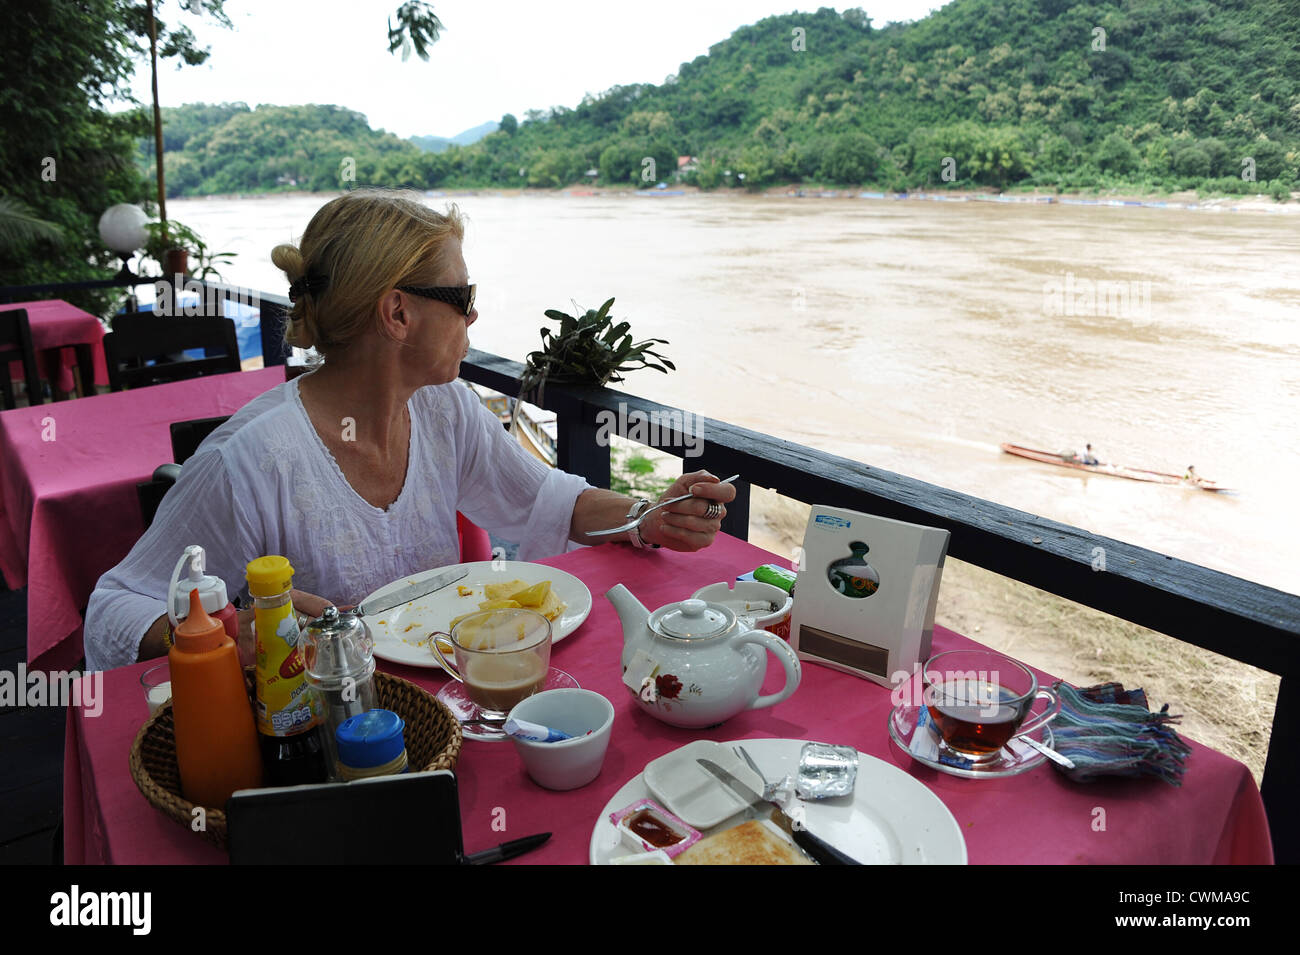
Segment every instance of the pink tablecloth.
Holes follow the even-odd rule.
[[[170,422],[228,414],[285,379],[282,365],[268,369],[215,376],[0,413],[0,568],[10,589],[28,587],[28,661],[34,668],[61,669],[72,667],[81,656],[80,636],[81,614],[99,577],[125,556],[143,530],[135,484],[149,479],[156,466],[171,461]]]
[[[603,592],[622,581],[649,607],[689,596],[698,586],[737,576],[773,556],[744,542],[721,536],[713,547],[694,555],[634,550],[624,544],[588,548],[545,561],[580,577],[591,590],[595,606],[585,625],[554,648],[552,663],[615,702],[616,715],[610,747],[600,777],[584,788],[564,794],[541,789],[526,776],[511,744],[466,741],[457,769],[466,849],[475,852],[533,832],[552,831],[551,841],[518,861],[537,864],[586,863],[592,827],[605,803],[649,761],[698,737],[720,740],[769,737],[820,740],[850,745],[902,768],[929,787],[951,810],[964,833],[971,863],[1270,863],[1272,854],[1261,798],[1244,765],[1194,742],[1184,786],[1177,789],[1157,780],[1112,779],[1084,786],[1071,783],[1046,765],[1010,779],[977,781],[949,776],[915,764],[891,744],[885,727],[891,693],[882,687],[814,664],[805,665],[802,685],[792,698],[773,708],[744,713],[709,731],[674,729],[638,711],[620,680],[621,627]],[[104,673],[104,704],[99,717],[75,710],[68,721],[65,763],[65,850],[67,862],[156,863],[222,863],[226,856],[151,808],[130,779],[127,754],[148,712],[137,679],[147,663]],[[437,671],[403,667],[385,667],[434,691],[444,683]],[[936,627],[936,650],[972,645],[965,637]],[[1098,807],[1105,809],[1105,831],[1094,830]],[[769,665],[768,690],[774,689],[779,668]]]
[[[44,376],[62,392],[71,392],[74,384],[70,368],[78,363],[72,346],[83,345],[90,346],[93,365],[94,384],[107,385],[108,381],[105,358],[102,341],[105,333],[104,327],[98,318],[62,300],[44,300],[0,305],[0,311],[26,309],[31,330],[34,350],[38,356],[48,352],[41,360]],[[9,372],[16,378],[22,378],[21,364],[11,362]],[[84,379],[87,372],[82,369],[83,383],[89,385]]]

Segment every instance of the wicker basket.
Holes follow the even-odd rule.
[[[395,712],[405,721],[404,739],[411,771],[429,771],[456,768],[463,740],[459,724],[449,709],[428,692],[404,679],[376,671],[375,676],[378,706]],[[182,797],[175,751],[173,713],[171,705],[166,703],[139,731],[131,749],[130,766],[132,778],[149,803],[186,829],[192,829],[194,805]],[[200,834],[219,848],[226,848],[227,822],[223,809],[205,807],[206,825]]]

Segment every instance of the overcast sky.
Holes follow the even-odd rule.
[[[212,53],[205,65],[178,69],[170,62],[160,68],[160,101],[164,107],[194,102],[290,105],[309,103],[340,105],[366,114],[371,125],[405,137],[430,134],[449,137],[509,112],[522,119],[525,111],[560,105],[576,107],[585,93],[598,93],[617,84],[657,83],[740,27],[772,15],[827,5],[816,0],[800,6],[793,0],[670,0],[653,5],[621,0],[437,0],[431,4],[446,28],[426,63],[413,54],[406,62],[387,52],[387,22],[402,0],[227,0],[225,6],[234,30],[224,30],[184,10],[182,0],[165,0],[162,19],[185,21]],[[922,18],[947,0],[851,0],[835,7],[862,6],[876,24]],[[132,92],[141,103],[151,102],[147,61],[137,71]],[[816,35],[806,37],[808,52],[815,52]]]

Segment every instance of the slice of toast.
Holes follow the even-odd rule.
[[[811,865],[815,863],[795,847],[758,820],[752,820],[702,839],[675,858],[676,865]]]

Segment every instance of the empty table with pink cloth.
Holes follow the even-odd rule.
[[[105,332],[103,325],[95,316],[62,300],[37,301],[0,304],[0,311],[26,309],[35,351],[43,373],[53,386],[64,392],[72,391],[75,383],[70,369],[75,363],[81,370],[83,387],[90,393],[92,382],[87,380],[87,367],[93,364],[93,385],[108,385],[105,357],[102,342]],[[11,362],[10,370],[14,378],[21,378],[21,367]]]
[[[0,567],[11,590],[27,586],[27,659],[32,667],[66,670],[82,657],[80,630],[84,608],[100,576],[121,561],[144,530],[135,485],[149,479],[157,466],[172,460],[169,424],[177,421],[231,414],[256,396],[285,381],[284,366],[207,377],[0,413]]]
[[[616,717],[601,775],[580,790],[553,793],[528,778],[511,743],[465,740],[457,769],[466,852],[475,852],[534,832],[553,832],[546,845],[517,859],[520,864],[585,864],[593,827],[607,802],[649,762],[698,738],[720,741],[768,738],[810,740],[847,745],[891,763],[929,788],[952,812],[965,838],[970,863],[1207,864],[1272,862],[1273,855],[1261,797],[1250,772],[1239,762],[1194,742],[1181,788],[1156,779],[1108,778],[1083,786],[1066,779],[1045,763],[1017,777],[977,780],[950,776],[914,762],[890,741],[886,721],[891,708],[891,690],[813,663],[804,664],[802,684],[790,699],[771,708],[746,711],[709,730],[671,728],[638,709],[621,679],[622,626],[603,593],[621,581],[650,609],[691,595],[698,587],[734,577],[776,558],[745,542],[720,534],[713,546],[694,555],[635,549],[620,543],[582,549],[541,562],[574,574],[590,589],[595,604],[588,620],[553,649],[552,664],[613,701]],[[139,680],[147,662],[103,673],[102,696],[90,707],[74,708],[67,723],[64,786],[65,853],[67,862],[142,863],[222,863],[227,856],[150,806],[129,776],[128,757],[134,739],[149,714]],[[448,680],[439,670],[380,663],[382,667],[435,692]],[[957,633],[935,627],[935,651],[979,646]],[[779,688],[784,676],[769,665],[765,692]]]

